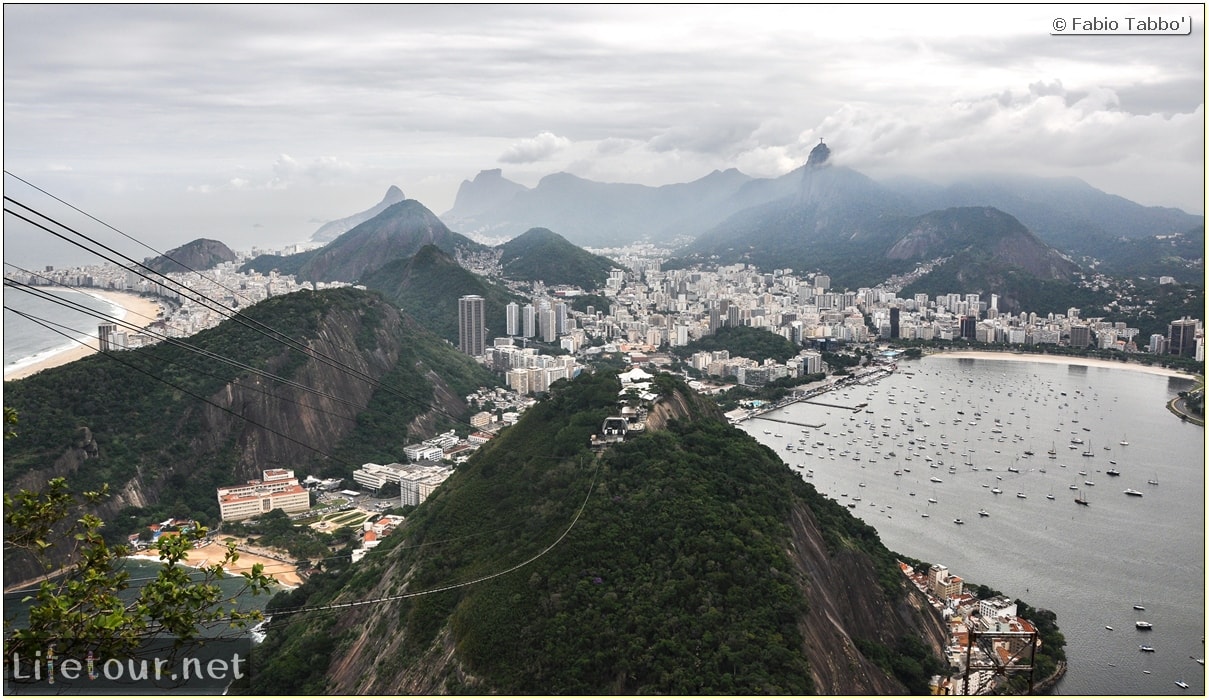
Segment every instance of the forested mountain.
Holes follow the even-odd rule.
[[[95,355],[4,384],[5,405],[19,414],[17,436],[5,441],[4,492],[41,487],[51,476],[66,476],[74,490],[83,491],[109,483],[115,495],[98,511],[105,521],[119,525],[181,516],[216,523],[218,514],[215,488],[261,477],[263,468],[283,465],[298,472],[346,476],[367,461],[395,462],[405,445],[462,416],[467,409],[461,398],[478,386],[494,384],[494,376],[406,317],[375,293],[345,288],[272,297],[249,308],[232,319],[184,340],[174,340],[139,349]],[[5,552],[5,582],[37,574]]]
[[[586,290],[602,289],[611,269],[622,267],[606,258],[588,252],[548,229],[534,228],[500,246],[500,262],[505,276],[520,281],[542,281],[548,285],[574,285]]]
[[[146,260],[143,264],[158,274],[179,273],[208,270],[224,262],[230,262],[236,260],[236,254],[228,247],[220,241],[208,239],[197,239],[157,257]]]
[[[923,292],[934,296],[958,289],[987,296],[995,292],[999,297],[999,310],[1016,312],[1023,308],[1043,313],[1058,309],[1038,307],[1037,288],[1046,287],[1052,291],[1065,290],[1067,295],[1078,294],[1074,283],[1079,268],[1076,264],[1042,242],[1013,217],[993,208],[967,207],[934,212],[897,223],[892,229],[897,240],[885,254],[887,258],[920,262],[944,257],[944,262],[932,268],[930,272],[905,287],[901,292],[905,298]]]
[[[378,291],[427,329],[454,344],[458,343],[458,301],[462,296],[474,294],[484,297],[484,315],[487,328],[487,340],[505,334],[506,306],[509,302],[527,303],[526,299],[510,292],[506,289],[466,270],[445,252],[433,245],[426,245],[412,258],[395,260],[368,274],[361,281],[368,288]]]
[[[333,240],[358,225],[376,216],[390,206],[406,199],[404,193],[396,186],[392,185],[388,189],[383,198],[379,203],[364,211],[336,220],[327,222],[312,234],[310,241],[321,242],[327,242]]]
[[[405,200],[390,206],[372,218],[356,226],[321,248],[287,256],[261,255],[246,264],[240,269],[264,272],[275,269],[282,274],[293,274],[299,281],[356,283],[365,275],[393,260],[413,257],[424,245],[434,245],[451,254],[459,248],[474,250],[482,246],[448,229],[432,212],[416,200]]]
[[[938,616],[905,579],[873,529],[799,478],[768,449],[724,421],[715,407],[666,374],[656,379],[659,395],[643,431],[598,454],[589,449],[589,439],[616,410],[620,384],[612,373],[557,381],[546,398],[481,450],[410,516],[406,525],[355,566],[339,566],[271,603],[275,626],[254,657],[251,692],[282,694],[809,694],[926,694],[929,676],[943,666],[938,654],[946,636]]]
[[[1144,238],[1120,239],[1107,243],[1099,256],[1101,264],[1097,270],[1106,274],[1123,277],[1156,279],[1163,276],[1173,277],[1177,282],[1204,286],[1205,274],[1205,253],[1206,247],[1204,225],[1185,231],[1168,233]]]

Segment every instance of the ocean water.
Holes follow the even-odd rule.
[[[109,322],[105,317],[123,319],[126,310],[110,301],[79,291],[57,288],[43,288],[45,292],[88,309],[87,311],[66,307],[21,291],[9,289],[4,294],[3,360],[5,373],[43,360],[58,353],[81,346],[75,339],[90,339],[94,347],[98,324]],[[9,308],[18,310],[48,322],[53,330],[12,312]]]
[[[1059,694],[1205,694],[1204,666],[1195,660],[1205,658],[1205,430],[1183,422],[1165,409],[1165,402],[1194,384],[1189,380],[1120,369],[987,359],[960,359],[934,356],[899,364],[899,372],[874,384],[826,394],[815,400],[847,406],[868,403],[859,412],[799,402],[767,417],[821,426],[812,428],[760,419],[747,421],[742,428],[783,456],[786,463],[875,528],[890,550],[950,569],[953,574],[1054,612],[1067,642],[1068,672],[1054,691]],[[1135,628],[1139,619],[1153,624],[1149,633]],[[1142,643],[1156,648],[1153,654],[1139,651]],[[1142,497],[1125,495],[1126,488],[1144,492]],[[1081,493],[1088,507],[1073,502]]]

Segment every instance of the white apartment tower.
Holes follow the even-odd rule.
[[[518,304],[514,302],[510,302],[506,307],[506,336],[515,337],[520,335],[520,308]]]
[[[486,331],[484,321],[484,298],[478,295],[467,295],[459,298],[459,350],[469,355],[480,356],[484,354]]]

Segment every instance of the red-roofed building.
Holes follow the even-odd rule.
[[[280,509],[287,513],[300,513],[310,509],[310,493],[300,485],[292,470],[280,469],[270,469],[263,472],[264,480],[253,480],[242,485],[221,487],[216,490],[222,521],[237,521],[257,516],[275,509]]]

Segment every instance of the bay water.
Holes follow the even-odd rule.
[[[1054,691],[1059,694],[1205,694],[1204,660],[1205,602],[1205,429],[1182,421],[1164,407],[1178,392],[1194,387],[1193,380],[1119,368],[994,359],[962,359],[935,355],[899,363],[897,372],[873,384],[842,388],[747,421],[740,427],[777,452],[789,466],[874,528],[891,551],[945,567],[953,574],[1054,612],[1067,643],[1068,671]],[[1151,631],[1137,630],[1136,621],[1151,622]]]

